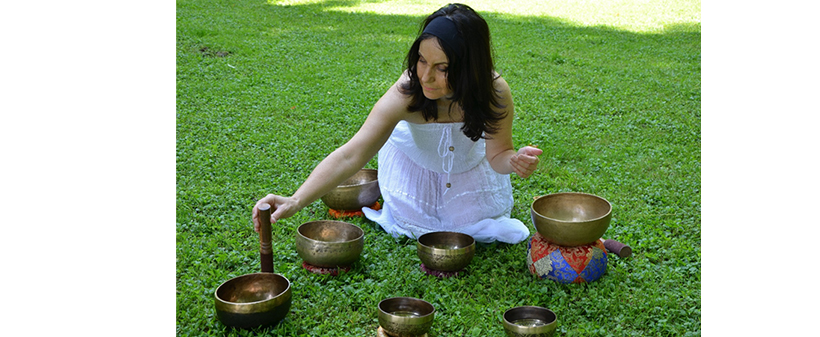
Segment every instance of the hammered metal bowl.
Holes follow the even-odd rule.
[[[508,337],[547,337],[553,335],[557,327],[557,317],[554,312],[545,308],[534,306],[522,306],[509,309],[503,315],[503,326]]]
[[[612,205],[605,199],[591,194],[572,192],[565,192],[546,195],[536,198],[531,206],[531,217],[537,231],[549,242],[563,246],[577,246],[591,243],[601,238],[610,224]]]
[[[382,300],[378,305],[378,320],[381,327],[386,331],[388,335],[395,337],[416,337],[425,334],[431,328],[435,315],[435,309],[430,303],[420,299],[405,297],[395,297]]]
[[[342,211],[345,210],[359,210],[363,207],[372,205],[377,201],[381,194],[379,188],[377,174],[377,170],[373,169],[362,169],[321,198],[322,202],[331,209]]]
[[[254,273],[233,278],[221,284],[215,291],[215,307],[218,319],[227,326],[236,328],[249,329],[276,325],[288,314],[292,300],[292,294],[289,280],[282,275],[271,273]]]
[[[359,257],[363,250],[363,230],[357,226],[346,222],[329,220],[321,220],[304,223],[298,227],[295,243],[297,252],[304,261],[314,266],[331,268],[352,265]]]
[[[417,254],[424,265],[429,268],[440,271],[459,271],[468,266],[475,254],[475,241],[473,237],[466,234],[454,232],[439,231],[424,234],[418,238],[417,245]]]

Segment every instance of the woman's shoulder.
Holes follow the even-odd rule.
[[[503,92],[509,92],[510,90],[509,84],[506,81],[500,74],[494,71],[493,74],[493,84],[495,89],[500,91]]]
[[[410,114],[408,108],[411,100],[410,96],[403,93],[400,87],[410,79],[404,73],[384,94],[377,102],[373,109],[374,112],[378,112],[379,115],[388,116],[392,116],[391,119],[398,119],[402,120],[408,118]]]
[[[386,98],[392,103],[401,105],[405,110],[411,100],[411,96],[404,93],[404,90],[402,89],[410,80],[409,76],[404,72],[388,90],[383,97],[383,99]]]

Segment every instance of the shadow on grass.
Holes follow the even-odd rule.
[[[406,51],[416,34],[422,16],[349,13],[338,9],[358,5],[363,1],[328,1],[286,6],[263,3],[238,3],[225,1],[215,10],[203,10],[195,3],[181,2],[178,6],[178,96],[180,123],[200,112],[229,111],[231,116],[270,117],[291,122],[269,125],[273,133],[284,134],[304,127],[335,128],[341,136],[322,143],[326,152],[336,148],[353,134],[373,104],[400,75]],[[574,127],[574,116],[644,114],[650,118],[688,123],[700,123],[700,39],[699,24],[669,26],[662,34],[635,33],[604,27],[579,27],[554,18],[526,17],[491,12],[482,14],[491,26],[498,69],[513,88],[517,117],[525,120],[559,123]],[[672,115],[660,112],[671,102],[680,106]],[[547,143],[546,134],[536,134],[533,143]],[[202,101],[204,95],[223,99]],[[242,7],[252,7],[252,11],[236,9]]]

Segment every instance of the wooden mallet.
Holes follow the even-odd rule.
[[[260,250],[261,272],[273,273],[273,266],[272,247],[271,243],[272,237],[272,231],[270,219],[271,215],[270,205],[266,203],[263,203],[258,206],[258,218],[260,222],[259,234],[260,236]]]
[[[600,239],[603,243],[606,249],[622,258],[628,257],[632,255],[632,251],[631,247],[620,242],[615,240],[607,239],[609,240]]]

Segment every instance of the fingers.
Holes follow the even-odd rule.
[[[272,209],[271,212],[270,223],[275,224],[278,219],[282,218],[282,214],[285,209],[284,204],[286,199],[273,195],[269,195],[270,198],[268,202]]]
[[[259,233],[260,228],[260,224],[258,216],[258,204],[253,207],[252,214],[252,216],[253,228],[255,232]]]
[[[539,158],[536,156],[521,154],[514,156],[516,161],[518,161],[523,165],[537,165],[539,162]]]
[[[514,172],[520,177],[524,178],[528,177],[527,168],[529,166],[522,165],[518,155],[516,155],[511,158],[510,163],[512,167]]]
[[[283,207],[277,207],[271,214],[271,220],[270,220],[272,224],[276,223],[278,220],[279,219],[283,217],[285,210],[285,208]]]
[[[518,151],[519,154],[524,154],[530,156],[537,156],[542,154],[543,150],[536,148],[538,147],[530,146],[525,146]]]
[[[298,209],[294,207],[291,198],[281,197],[273,194],[269,194],[257,202],[252,211],[252,218],[254,227],[254,231],[258,233],[261,225],[260,223],[258,207],[263,204],[270,205],[271,209],[270,223],[275,224],[280,219],[292,216]]]
[[[259,209],[258,211],[259,206],[263,204],[267,204],[271,206],[271,208],[276,208],[275,203],[275,195],[269,193],[267,196],[259,200],[254,206],[252,212],[252,217],[254,229],[255,232],[259,233],[260,227],[261,225],[259,217]],[[271,221],[272,223],[276,221]]]
[[[527,146],[520,149],[517,154],[512,156],[510,162],[514,172],[524,179],[528,177],[536,170],[540,160],[537,156],[543,153],[543,150],[531,146]]]
[[[513,170],[519,177],[523,178],[527,178],[534,172],[537,165],[524,164],[519,160],[512,160],[511,163]]]

